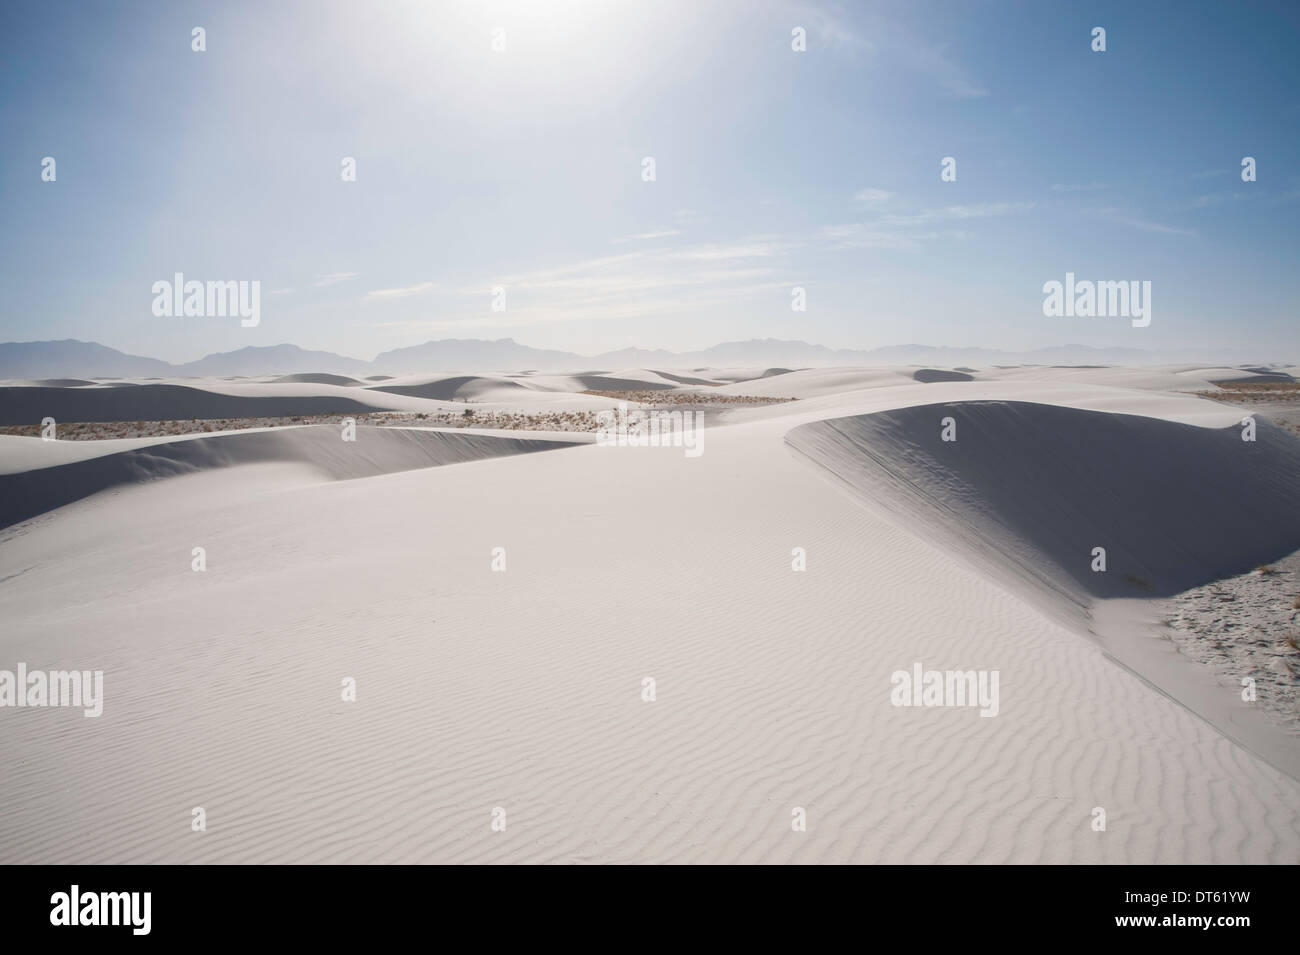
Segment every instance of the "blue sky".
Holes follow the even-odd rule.
[[[0,280],[6,293],[0,340],[80,338],[177,362],[232,348],[288,342],[362,357],[435,338],[502,338],[589,354],[632,345],[688,350],[727,340],[778,336],[855,349],[912,342],[1020,350],[1070,342],[1155,349],[1253,346],[1300,356],[1295,280],[1300,242],[1300,5],[1289,3],[904,2],[843,4],[534,0],[516,3],[7,3],[0,7],[0,46],[5,66],[0,112]],[[1042,285],[1070,271],[1082,279],[1151,281],[1152,324],[1141,329],[1120,318],[1045,318]],[[178,272],[188,279],[261,281],[261,324],[251,329],[230,318],[155,318],[151,285]],[[1258,181],[1241,181],[1241,157],[1256,157]],[[957,181],[940,181],[942,157],[957,159]],[[791,311],[791,287],[806,288],[807,311]],[[356,158],[357,181],[341,181],[342,157]],[[1106,28],[1107,52],[1090,50],[1094,26]],[[40,180],[44,156],[56,158],[57,181]],[[206,53],[190,50],[194,26],[206,29]],[[793,28],[807,30],[807,52],[791,50]],[[505,287],[505,311],[492,311],[492,287]],[[645,156],[654,157],[656,181],[642,181]],[[504,29],[505,51],[492,50],[493,29]]]

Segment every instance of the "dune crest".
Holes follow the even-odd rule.
[[[416,429],[358,427],[356,442],[344,442],[336,425],[317,425],[305,427],[226,433],[151,444],[52,467],[0,475],[0,528],[9,526],[109,488],[245,464],[276,462],[290,462],[310,465],[332,480],[343,480],[572,446],[562,441]]]

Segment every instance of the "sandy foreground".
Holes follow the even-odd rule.
[[[606,447],[579,433],[361,428],[349,444],[334,425],[174,437],[72,442],[0,435],[0,486],[9,498],[59,506],[0,528],[0,668],[103,670],[103,716],[68,708],[0,708],[0,862],[473,862],[1300,863],[1300,738],[1241,697],[1237,684],[1136,623],[1124,609],[1300,550],[1300,443],[1259,409],[1259,441],[1239,441],[1245,408],[1190,395],[1249,373],[1233,368],[976,369],[969,380],[917,380],[916,369],[626,370],[576,375],[466,375],[369,383],[173,381],[150,393],[128,385],[8,383],[0,423],[113,420],[112,401],[133,419],[312,414],[343,394],[361,410],[608,410],[616,401],[581,391],[653,388],[799,399],[707,415],[701,455],[675,447]],[[891,674],[928,669],[998,671],[1001,693],[995,718],[970,707],[894,706]],[[938,465],[931,439],[951,414],[963,458]],[[1062,430],[1081,436],[1069,467],[1038,438]],[[1103,578],[1090,576],[1088,545],[1103,535],[1113,563]],[[192,570],[193,548],[205,548],[206,571]]]

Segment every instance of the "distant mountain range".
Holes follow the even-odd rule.
[[[322,372],[358,376],[464,370],[600,371],[634,367],[667,368],[881,365],[986,366],[996,364],[1096,365],[1201,362],[1220,364],[1262,363],[1286,357],[1245,351],[1232,355],[1189,349],[1172,352],[1066,345],[1023,352],[910,344],[863,350],[835,349],[799,341],[764,339],[721,343],[700,351],[681,353],[633,348],[587,356],[570,352],[532,348],[512,340],[447,339],[383,352],[371,362],[293,345],[251,346],[179,364],[127,354],[97,343],[70,340],[0,343],[0,379],[229,377]]]

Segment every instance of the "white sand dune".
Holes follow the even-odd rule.
[[[1005,400],[924,405],[803,425],[787,433],[786,442],[823,468],[865,504],[901,523],[1068,624],[1073,615],[1096,633],[1090,613],[1098,601],[1171,596],[1216,580],[1231,578],[1300,550],[1300,441],[1264,420],[1257,422],[1256,441],[1241,441],[1241,428],[1210,429],[1156,418]],[[1125,664],[1294,778],[1300,779],[1300,747],[1290,733],[1265,718],[1189,663],[1177,668],[1137,646],[1136,625],[1110,610],[1101,615],[1104,643]],[[957,440],[942,441],[943,418],[951,418]],[[1105,548],[1105,570],[1096,569],[1096,547]]]
[[[368,390],[445,401],[475,399],[498,394],[503,391],[527,389],[525,385],[505,377],[463,376],[446,376],[419,383],[398,384],[388,383],[370,386]]]
[[[665,381],[681,385],[698,385],[711,386],[725,384],[724,381],[689,375],[678,374],[664,371],[654,371],[653,374]]]
[[[908,516],[953,547],[968,542],[983,563],[992,548],[1015,577],[1034,581],[1083,605],[1086,598],[1168,596],[1217,579],[1235,576],[1300,549],[1300,442],[1265,420],[1257,421],[1255,441],[1243,441],[1241,427],[1211,429],[1154,418],[1023,402],[975,401],[924,405],[804,425],[789,432],[787,442],[859,490],[866,499]],[[1105,573],[1092,570],[1094,547],[1105,546],[1108,563]],[[952,417],[954,440],[944,441],[942,419]]]
[[[1237,379],[1265,380],[1262,375],[1245,373],[1239,368],[1198,365],[1182,365],[1153,368],[1120,366],[1095,368],[1075,367],[1022,366],[998,371],[996,378],[1007,381],[1022,380],[1073,382],[1120,387],[1148,391],[1189,391],[1214,390],[1213,382]]]
[[[272,383],[298,384],[302,383],[317,384],[326,384],[340,386],[350,386],[361,385],[361,380],[342,375],[323,373],[299,373],[280,376],[272,379]]]
[[[183,440],[148,439],[96,456],[17,473],[0,474],[0,528],[7,527],[111,488],[248,464],[283,462],[304,465],[335,481],[497,457],[575,446],[575,442],[541,439],[520,434],[504,436],[453,430],[357,427],[354,441],[343,441],[340,428],[331,424],[192,436]],[[8,439],[50,446],[38,438]],[[93,448],[102,442],[63,442]]]
[[[671,390],[678,388],[681,383],[664,379],[655,373],[629,375],[607,374],[593,374],[572,376],[585,390]]]
[[[856,390],[875,387],[887,387],[911,382],[912,369],[894,368],[849,369],[837,368],[816,368],[751,378],[742,378],[719,389],[722,393],[768,397],[812,398],[827,395],[837,395]]]
[[[467,400],[486,410],[597,410],[615,406],[616,400],[578,393],[590,386],[564,375],[547,382],[481,375],[406,376],[364,386],[316,379],[341,377],[304,374],[268,382],[215,379],[174,380],[163,382],[128,381],[62,387],[12,384],[0,387],[0,425],[36,425],[49,416],[60,422],[103,422],[339,415],[386,411],[425,413],[462,410]],[[591,387],[657,389],[679,386],[653,380],[594,379]]]
[[[731,369],[695,369],[694,373],[707,376],[716,381],[723,384],[731,384],[787,374],[797,369],[776,367],[767,368]]]
[[[91,720],[72,710],[0,710],[0,862],[1267,862],[1300,863],[1300,784],[1127,667],[1068,615],[1052,614],[1004,570],[1029,550],[991,546],[980,563],[907,519],[933,503],[862,499],[808,457],[833,451],[842,471],[851,447],[817,448],[837,426],[848,442],[893,441],[934,495],[940,481],[919,438],[910,450],[905,409],[938,403],[1034,403],[1037,408],[988,411],[961,435],[997,441],[1000,419],[1041,435],[1060,408],[1105,412],[1102,429],[1135,455],[1143,438],[1172,454],[1180,434],[1202,451],[1183,451],[1181,485],[1207,481],[1229,460],[1217,437],[1247,410],[1068,370],[1023,378],[983,368],[972,382],[917,383],[905,368],[798,371],[723,387],[805,399],[736,413],[708,432],[700,458],[676,448],[581,447],[331,481],[288,461],[264,457],[93,495],[6,531],[0,546],[0,667],[104,669],[105,715]],[[890,675],[919,661],[927,668],[999,670],[1002,690],[996,719],[968,709],[892,706]],[[1163,527],[1159,540],[1136,540],[1120,525],[1122,558],[1182,580],[1181,557],[1159,553],[1161,540],[1201,546],[1197,531]],[[960,496],[955,478],[950,517],[978,538],[977,496]],[[1006,477],[1052,501],[1060,469],[1040,460],[1046,473]],[[999,476],[966,447],[969,489]],[[1010,526],[1039,553],[1065,555],[1048,536]],[[1083,481],[1081,504],[1107,520],[1111,504]],[[342,477],[364,441],[333,448]],[[1286,457],[1281,437],[1264,428],[1266,453]],[[807,809],[808,832],[791,832],[793,808]],[[194,806],[207,810],[207,832],[190,831]],[[207,549],[207,571],[190,570],[195,546]],[[357,701],[340,700],[341,680],[357,680]],[[507,831],[491,830],[493,807],[507,810]],[[792,571],[792,548],[806,549],[807,571]],[[1187,566],[1211,566],[1217,558],[1196,549]],[[1106,809],[1107,831],[1092,831],[1093,808]],[[873,487],[901,479],[902,472],[872,474]],[[645,677],[657,681],[654,703],[641,698]],[[505,548],[506,570],[493,571],[494,548]],[[524,402],[565,396],[522,390]],[[1035,462],[1030,438],[1016,461]]]

